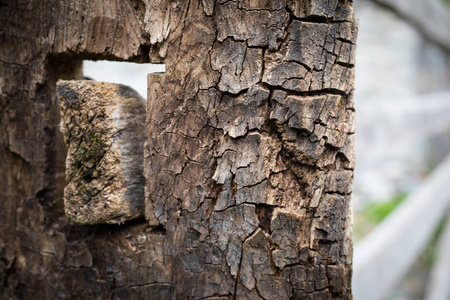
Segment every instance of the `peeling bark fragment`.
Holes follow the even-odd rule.
[[[322,134],[326,139],[326,143],[336,148],[341,148],[345,141],[348,131],[349,126],[345,109],[345,99],[340,96],[330,96],[327,100],[324,108],[320,115],[319,122],[324,122],[327,126],[326,131]],[[322,138],[319,134],[318,138]]]
[[[243,1],[240,5],[233,1],[227,1],[226,3],[218,5],[216,12],[216,21],[218,25],[218,35],[217,39],[221,42],[230,37],[240,41],[246,41],[248,46],[253,47],[262,47],[269,46],[269,50],[278,48],[278,42],[283,37],[286,24],[288,19],[288,15],[286,11],[282,9],[282,1]]]
[[[287,123],[287,127],[308,133],[312,133],[314,131],[315,125],[319,121],[319,116],[323,108],[323,106],[326,100],[326,96],[311,97],[289,96],[283,99],[273,99],[274,102],[273,109],[271,113],[271,118],[277,120],[282,123]]]
[[[354,78],[354,69],[349,68],[338,64],[332,64],[327,62],[324,71],[315,73],[311,81],[310,91],[318,91],[322,90],[327,89],[337,90],[342,92],[349,93],[352,88],[350,84],[349,78]]]
[[[348,170],[344,171],[340,171],[342,172],[335,171],[331,171],[327,176],[326,182],[325,185],[325,191],[328,192],[332,192],[342,194],[347,194],[351,193],[351,185],[353,177],[353,172]]]
[[[354,44],[342,42],[338,40],[336,43],[336,49],[337,57],[336,62],[345,65],[354,65],[355,63],[356,49],[356,45]]]
[[[351,84],[354,73],[352,68],[355,48],[354,43],[356,35],[356,27],[350,23],[346,26],[339,23],[313,23],[295,20],[290,27],[288,39],[284,41],[279,51],[268,51],[265,57],[265,67],[263,81],[269,84],[282,87],[289,90],[301,92],[306,91],[320,91],[326,89],[332,89],[347,93],[351,92]]]
[[[255,133],[249,133],[246,139],[234,140],[226,137],[219,151],[220,158],[218,160],[216,169],[214,173],[213,178],[217,183],[222,184],[227,180],[235,176],[233,180],[238,190],[244,187],[256,185],[266,179],[272,170],[275,169],[277,154],[280,149],[278,144],[265,134]]]
[[[250,187],[244,187],[239,189],[236,193],[236,204],[246,203],[263,204],[275,204],[273,203],[268,203],[267,198],[267,185],[266,187],[267,182],[263,180],[263,182]]]
[[[343,23],[339,23],[339,28],[337,32],[337,37],[344,41],[344,42],[348,42],[355,45],[357,33],[357,23],[355,22],[341,22]]]
[[[261,277],[264,275],[270,275],[273,273],[270,266],[269,255],[269,238],[259,227],[255,233],[244,242],[243,249],[243,255],[240,268],[239,279],[243,286],[249,290],[252,290],[256,288],[257,277]]]
[[[309,88],[310,76],[307,69],[302,65],[295,62],[284,62],[268,56],[265,67],[263,78],[263,82],[273,86],[281,86],[287,89],[295,80],[295,88],[298,88],[300,90],[306,90]]]
[[[220,72],[221,75],[218,87],[220,91],[236,94],[245,89],[248,89],[259,81],[262,68],[262,49],[252,48],[247,48],[243,42],[236,42],[229,38],[222,43],[217,43],[211,54],[211,64],[213,69]]]
[[[328,300],[333,299],[333,297],[328,290],[318,291],[319,292],[308,293],[302,290],[300,290],[294,289],[292,298],[295,299],[313,300],[317,299],[324,300]]]
[[[302,214],[298,214],[281,212],[275,212],[271,224],[271,232],[272,242],[278,247],[272,252],[274,263],[276,266],[282,269],[287,265],[294,264],[299,262],[299,243],[303,243],[306,241],[300,241],[305,234],[306,230],[304,227],[306,215]]]
[[[347,207],[348,196],[343,196],[331,194],[325,194],[317,211],[316,212],[312,226],[313,232],[310,246],[314,248],[318,247],[319,240],[332,241],[343,240],[345,233],[344,228],[346,224],[346,216],[345,212]]]
[[[209,16],[213,15],[214,11],[215,1],[213,0],[202,0],[203,8],[204,6],[204,11],[207,16]]]
[[[346,112],[345,98],[336,95],[308,97],[292,96],[287,96],[282,92],[274,93],[272,100],[274,104],[270,117],[277,122],[277,128],[281,134],[286,146],[285,149],[294,157],[298,157],[301,162],[313,165],[318,161],[320,157],[328,157],[322,162],[329,164],[338,152],[330,148],[339,149],[345,143],[348,130],[349,115]]]
[[[239,8],[241,8],[247,10],[267,10],[271,11],[276,10],[282,10],[286,5],[286,4],[284,0],[279,1],[261,0],[239,0]]]
[[[84,224],[105,223],[115,224],[143,216],[144,195],[143,154],[144,135],[142,131],[145,114],[144,101],[136,92],[125,86],[87,81],[61,81],[58,86],[58,94],[62,112],[61,128],[68,150],[68,154],[66,162],[66,185],[64,193],[66,215],[72,222]]]
[[[221,191],[218,196],[217,200],[214,207],[214,210],[219,211],[223,210],[236,204],[235,193],[236,187],[235,189],[235,184],[232,179],[231,177],[227,179],[226,179],[222,185],[221,186]]]
[[[306,0],[295,1],[293,0],[288,0],[287,3],[288,7],[292,10],[295,16],[299,18],[316,17],[334,18],[336,10],[338,9],[338,5],[339,1],[337,0],[321,1],[321,2]],[[339,5],[340,8],[345,5]]]
[[[295,212],[306,206],[308,200],[303,183],[304,182],[299,181],[293,173],[289,171],[284,171],[270,176],[266,190],[267,195],[265,204],[277,206],[294,211]],[[306,181],[310,178],[305,178]]]
[[[327,275],[329,279],[330,287],[330,291],[334,293],[338,293],[348,288],[345,282],[347,281],[346,277],[349,274],[345,274],[345,270],[343,266],[341,265],[329,265],[331,266],[327,266]]]
[[[247,93],[236,98],[226,95],[222,97],[222,101],[215,111],[217,115],[217,126],[224,130],[224,134],[227,134],[232,137],[235,138],[245,135],[249,130],[260,129],[264,123],[267,112],[267,100],[269,97],[269,89],[255,85],[251,87]]]
[[[238,276],[238,274],[241,262],[242,252],[242,243],[243,242],[238,239],[231,239],[228,245],[226,253],[226,259],[227,263],[230,268],[230,272],[234,277]]]
[[[291,61],[295,61],[307,66],[311,69],[319,70],[323,70],[326,60],[326,52],[332,52],[334,48],[326,49],[326,42],[328,31],[335,29],[326,24],[314,23],[307,23],[298,21],[294,21],[292,24],[290,39],[287,52],[287,60]],[[335,43],[331,42],[329,46],[333,47]],[[331,36],[332,42],[333,40],[333,36]]]
[[[355,140],[355,136],[353,133],[352,135],[348,135],[340,152],[339,153],[343,155],[345,159],[344,168],[351,169],[352,171],[355,167],[355,157],[354,148]]]
[[[254,205],[244,204],[234,207],[232,207],[222,212],[213,212],[211,216],[210,226],[211,232],[213,232],[215,236],[211,236],[211,242],[218,245],[221,250],[225,251],[229,242],[232,238],[238,238],[241,242],[258,227],[258,221],[257,219]]]
[[[328,281],[326,269],[323,265],[307,266],[297,265],[290,268],[289,271],[290,275],[289,277],[293,285],[294,289],[302,290],[303,292],[310,293],[326,288],[328,285]]]

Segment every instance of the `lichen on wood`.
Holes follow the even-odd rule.
[[[145,101],[131,88],[121,85],[83,80],[76,81],[59,81],[57,91],[62,114],[61,128],[68,150],[66,162],[66,186],[64,192],[64,202],[66,214],[70,221],[81,224],[120,223],[143,216],[144,206],[143,148],[144,140],[143,130],[145,117]]]

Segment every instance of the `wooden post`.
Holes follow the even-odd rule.
[[[144,299],[150,297],[157,299],[276,299],[351,298],[351,268],[352,254],[349,208],[354,163],[353,150],[354,139],[352,90],[356,29],[351,0],[261,1],[225,1],[203,0],[179,1],[127,0],[39,1],[19,2],[11,0],[0,6],[0,125],[0,161],[4,186],[0,191],[3,206],[0,212],[0,293],[3,298],[52,299]],[[57,144],[59,116],[55,87],[60,65],[88,58],[160,63],[166,63],[167,73],[150,76],[147,109],[145,161],[147,219],[118,226],[82,226],[70,224],[64,216],[60,180],[63,154]]]

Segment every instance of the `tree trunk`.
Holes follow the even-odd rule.
[[[349,211],[353,162],[353,111],[352,94],[356,25],[350,0],[252,1],[134,1],[10,1],[0,4],[0,127],[1,198],[0,223],[0,299],[206,299],[306,299],[351,298],[351,244]],[[81,59],[102,59],[166,63],[166,73],[150,75],[144,157],[146,220],[131,221],[121,225],[73,225],[64,216],[63,201],[65,152],[59,128],[59,108],[56,98],[56,78],[78,78]]]

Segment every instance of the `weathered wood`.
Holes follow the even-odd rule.
[[[64,206],[66,215],[70,221],[82,224],[99,224],[104,223],[115,224],[144,216],[144,194],[143,155],[145,120],[145,101],[131,88],[121,85],[83,80],[75,81],[59,81],[57,89],[62,115],[60,128],[65,140],[68,149],[66,161],[66,185],[64,191]]]
[[[450,229],[450,220],[449,218],[450,214],[447,213],[447,217],[445,221],[445,226],[443,231],[439,239],[435,262],[431,270],[429,279],[426,288],[424,299],[427,300],[439,300],[450,299]]]
[[[0,162],[6,187],[0,191],[3,206],[0,212],[0,299],[106,299],[141,299],[151,297],[158,299],[210,298],[267,299],[279,298],[308,299],[351,299],[351,237],[349,227],[350,184],[354,165],[353,148],[353,72],[356,30],[351,1],[308,0],[304,1],[151,1],[52,1],[9,2],[0,7],[0,84],[0,142]],[[145,156],[147,221],[130,222],[121,226],[74,226],[65,219],[62,200],[63,145],[57,145],[59,117],[55,86],[61,64],[75,64],[86,58],[166,63],[166,74],[149,76]]]
[[[450,155],[439,166],[413,194],[403,201],[401,205],[393,212],[368,235],[355,246],[354,259],[354,266],[353,289],[355,299],[373,300],[384,299],[395,286],[422,252],[425,248],[439,222],[445,214],[450,204],[450,187],[448,183],[450,179]],[[376,289],[371,289],[376,282]]]
[[[229,295],[244,299],[331,298],[350,298],[351,247],[348,215],[352,177],[353,105],[351,99],[356,30],[349,3],[312,4],[292,11],[281,1],[228,1],[224,3],[216,3],[211,17],[200,11],[189,10],[184,20],[185,32],[175,52],[168,51],[165,61],[166,74],[149,74],[147,141],[145,149],[146,199],[146,216],[153,228],[164,228],[167,243],[164,251],[171,260],[173,274],[183,274],[172,283],[176,297],[210,297],[214,295]],[[220,275],[222,284],[214,289],[204,289],[207,283],[198,278],[199,273],[211,278]],[[194,284],[184,290],[178,288],[187,282]],[[208,268],[210,256],[217,261]]]

